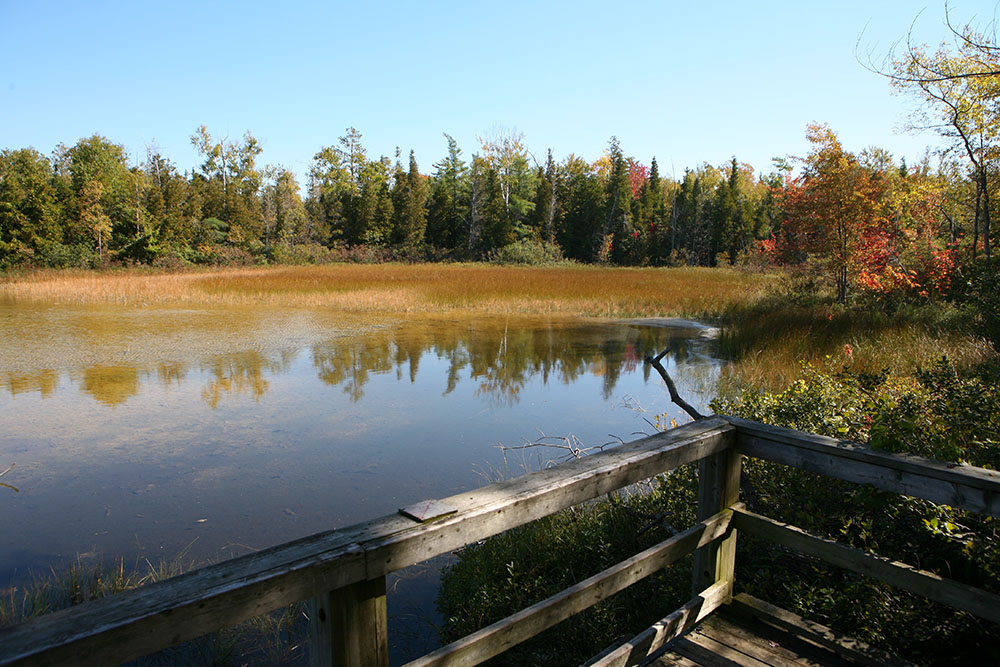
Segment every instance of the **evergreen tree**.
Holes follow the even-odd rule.
[[[554,242],[558,218],[560,213],[557,184],[558,171],[550,148],[548,149],[545,168],[539,167],[536,174],[536,186],[534,203],[530,221],[535,237],[547,242]]]
[[[639,197],[639,206],[640,216],[636,224],[642,225],[649,238],[647,253],[648,260],[653,263],[660,263],[663,259],[661,250],[665,224],[666,224],[665,213],[666,209],[663,188],[659,174],[657,160],[653,156],[648,176]]]
[[[626,161],[622,153],[617,137],[611,137],[607,154],[610,164],[610,169],[605,189],[605,216],[603,236],[612,236],[611,261],[621,264],[627,262],[627,237],[632,233],[631,212],[631,190],[629,185]]]
[[[486,168],[482,209],[482,231],[477,243],[478,254],[482,257],[486,256],[490,251],[501,248],[515,241],[515,234],[512,216],[504,201],[503,188],[499,176],[493,168]]]
[[[466,222],[468,214],[469,187],[466,164],[460,159],[461,152],[451,135],[445,134],[448,144],[448,154],[446,158],[435,164],[435,175],[431,189],[431,199],[426,232],[427,241],[436,247],[446,249],[454,249],[460,246],[466,234]]]
[[[389,176],[389,159],[384,157],[377,161],[368,161],[360,175],[360,191],[354,214],[358,231],[358,241],[367,245],[379,246],[388,244],[391,238],[394,207],[390,191]]]
[[[594,172],[591,165],[581,158],[571,155],[566,159],[562,169],[563,175],[557,182],[557,197],[562,203],[563,213],[556,237],[566,255],[573,259],[586,262],[596,261],[600,253],[603,241],[604,193],[600,180]]]
[[[410,247],[418,246],[424,243],[425,239],[426,222],[427,186],[424,178],[419,172],[414,153],[411,149],[409,159],[409,170],[404,172],[397,158],[392,197],[395,218],[393,236],[396,243]]]

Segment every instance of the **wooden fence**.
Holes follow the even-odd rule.
[[[319,534],[205,568],[121,594],[43,616],[0,632],[0,665],[114,664],[146,655],[299,601],[308,600],[312,663],[318,665],[387,665],[385,575],[691,462],[699,461],[698,524],[552,597],[414,661],[411,665],[463,665],[481,662],[579,612],[694,551],[693,599],[630,642],[601,656],[595,665],[631,665],[729,600],[732,596],[736,534],[739,529],[1000,623],[1000,597],[932,574],[824,539],[746,510],[738,501],[742,456],[748,455],[980,513],[1000,516],[1000,473],[873,451],[859,445],[728,417],[711,417],[593,455],[497,484],[408,508],[409,516],[402,513]]]

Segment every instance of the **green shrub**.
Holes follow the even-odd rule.
[[[945,360],[908,378],[879,374],[828,373],[806,366],[801,378],[779,393],[746,393],[733,400],[717,400],[712,405],[716,411],[767,423],[858,441],[889,451],[915,453],[939,459],[996,467],[1000,460],[1000,369],[993,363],[960,373]],[[995,593],[1000,592],[1000,543],[993,518],[749,458],[743,468],[757,496],[758,512],[855,547],[910,564]],[[778,546],[740,537],[737,559],[737,586],[752,594],[921,663],[979,662],[1000,660],[1000,628],[966,614],[862,577],[793,554]]]
[[[556,243],[546,242],[535,240],[520,240],[490,252],[488,258],[491,262],[501,264],[536,265],[547,265],[556,264],[564,261],[561,249]]]
[[[283,265],[307,265],[331,263],[336,257],[334,251],[318,243],[297,244],[279,243],[268,248],[267,256],[269,263]]]
[[[968,269],[968,276],[966,297],[976,312],[983,334],[990,340],[996,348],[1000,349],[1000,256],[981,260]]]
[[[65,245],[61,243],[52,243],[44,246],[36,257],[37,265],[53,268],[91,268],[97,265],[98,259],[95,251],[87,245],[79,244]]]

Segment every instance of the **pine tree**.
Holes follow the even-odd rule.
[[[610,163],[610,170],[605,190],[605,218],[603,235],[612,237],[611,261],[621,264],[627,263],[627,242],[626,237],[632,233],[631,212],[631,191],[628,180],[627,165],[616,136],[609,141],[608,156]]]
[[[461,152],[451,135],[445,134],[448,144],[448,154],[446,158],[435,164],[435,175],[431,191],[431,200],[428,214],[426,235],[427,241],[438,248],[455,249],[460,245],[465,234],[465,224],[468,214],[469,187],[466,164],[460,159]]]

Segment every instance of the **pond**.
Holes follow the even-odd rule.
[[[702,408],[711,396],[720,365],[712,355],[712,329],[692,322],[559,320],[516,318],[364,317],[301,309],[29,306],[0,301],[0,470],[17,464],[3,479],[19,492],[0,487],[0,590],[34,572],[71,563],[124,558],[126,563],[175,559],[211,563],[307,535],[389,513],[423,499],[443,497],[539,466],[566,453],[554,448],[501,449],[533,442],[598,446],[654,432],[655,415],[689,421],[672,403],[660,377],[641,361],[644,353],[670,348],[664,362],[688,401]],[[390,616],[408,605],[431,617],[434,572],[390,594]]]

